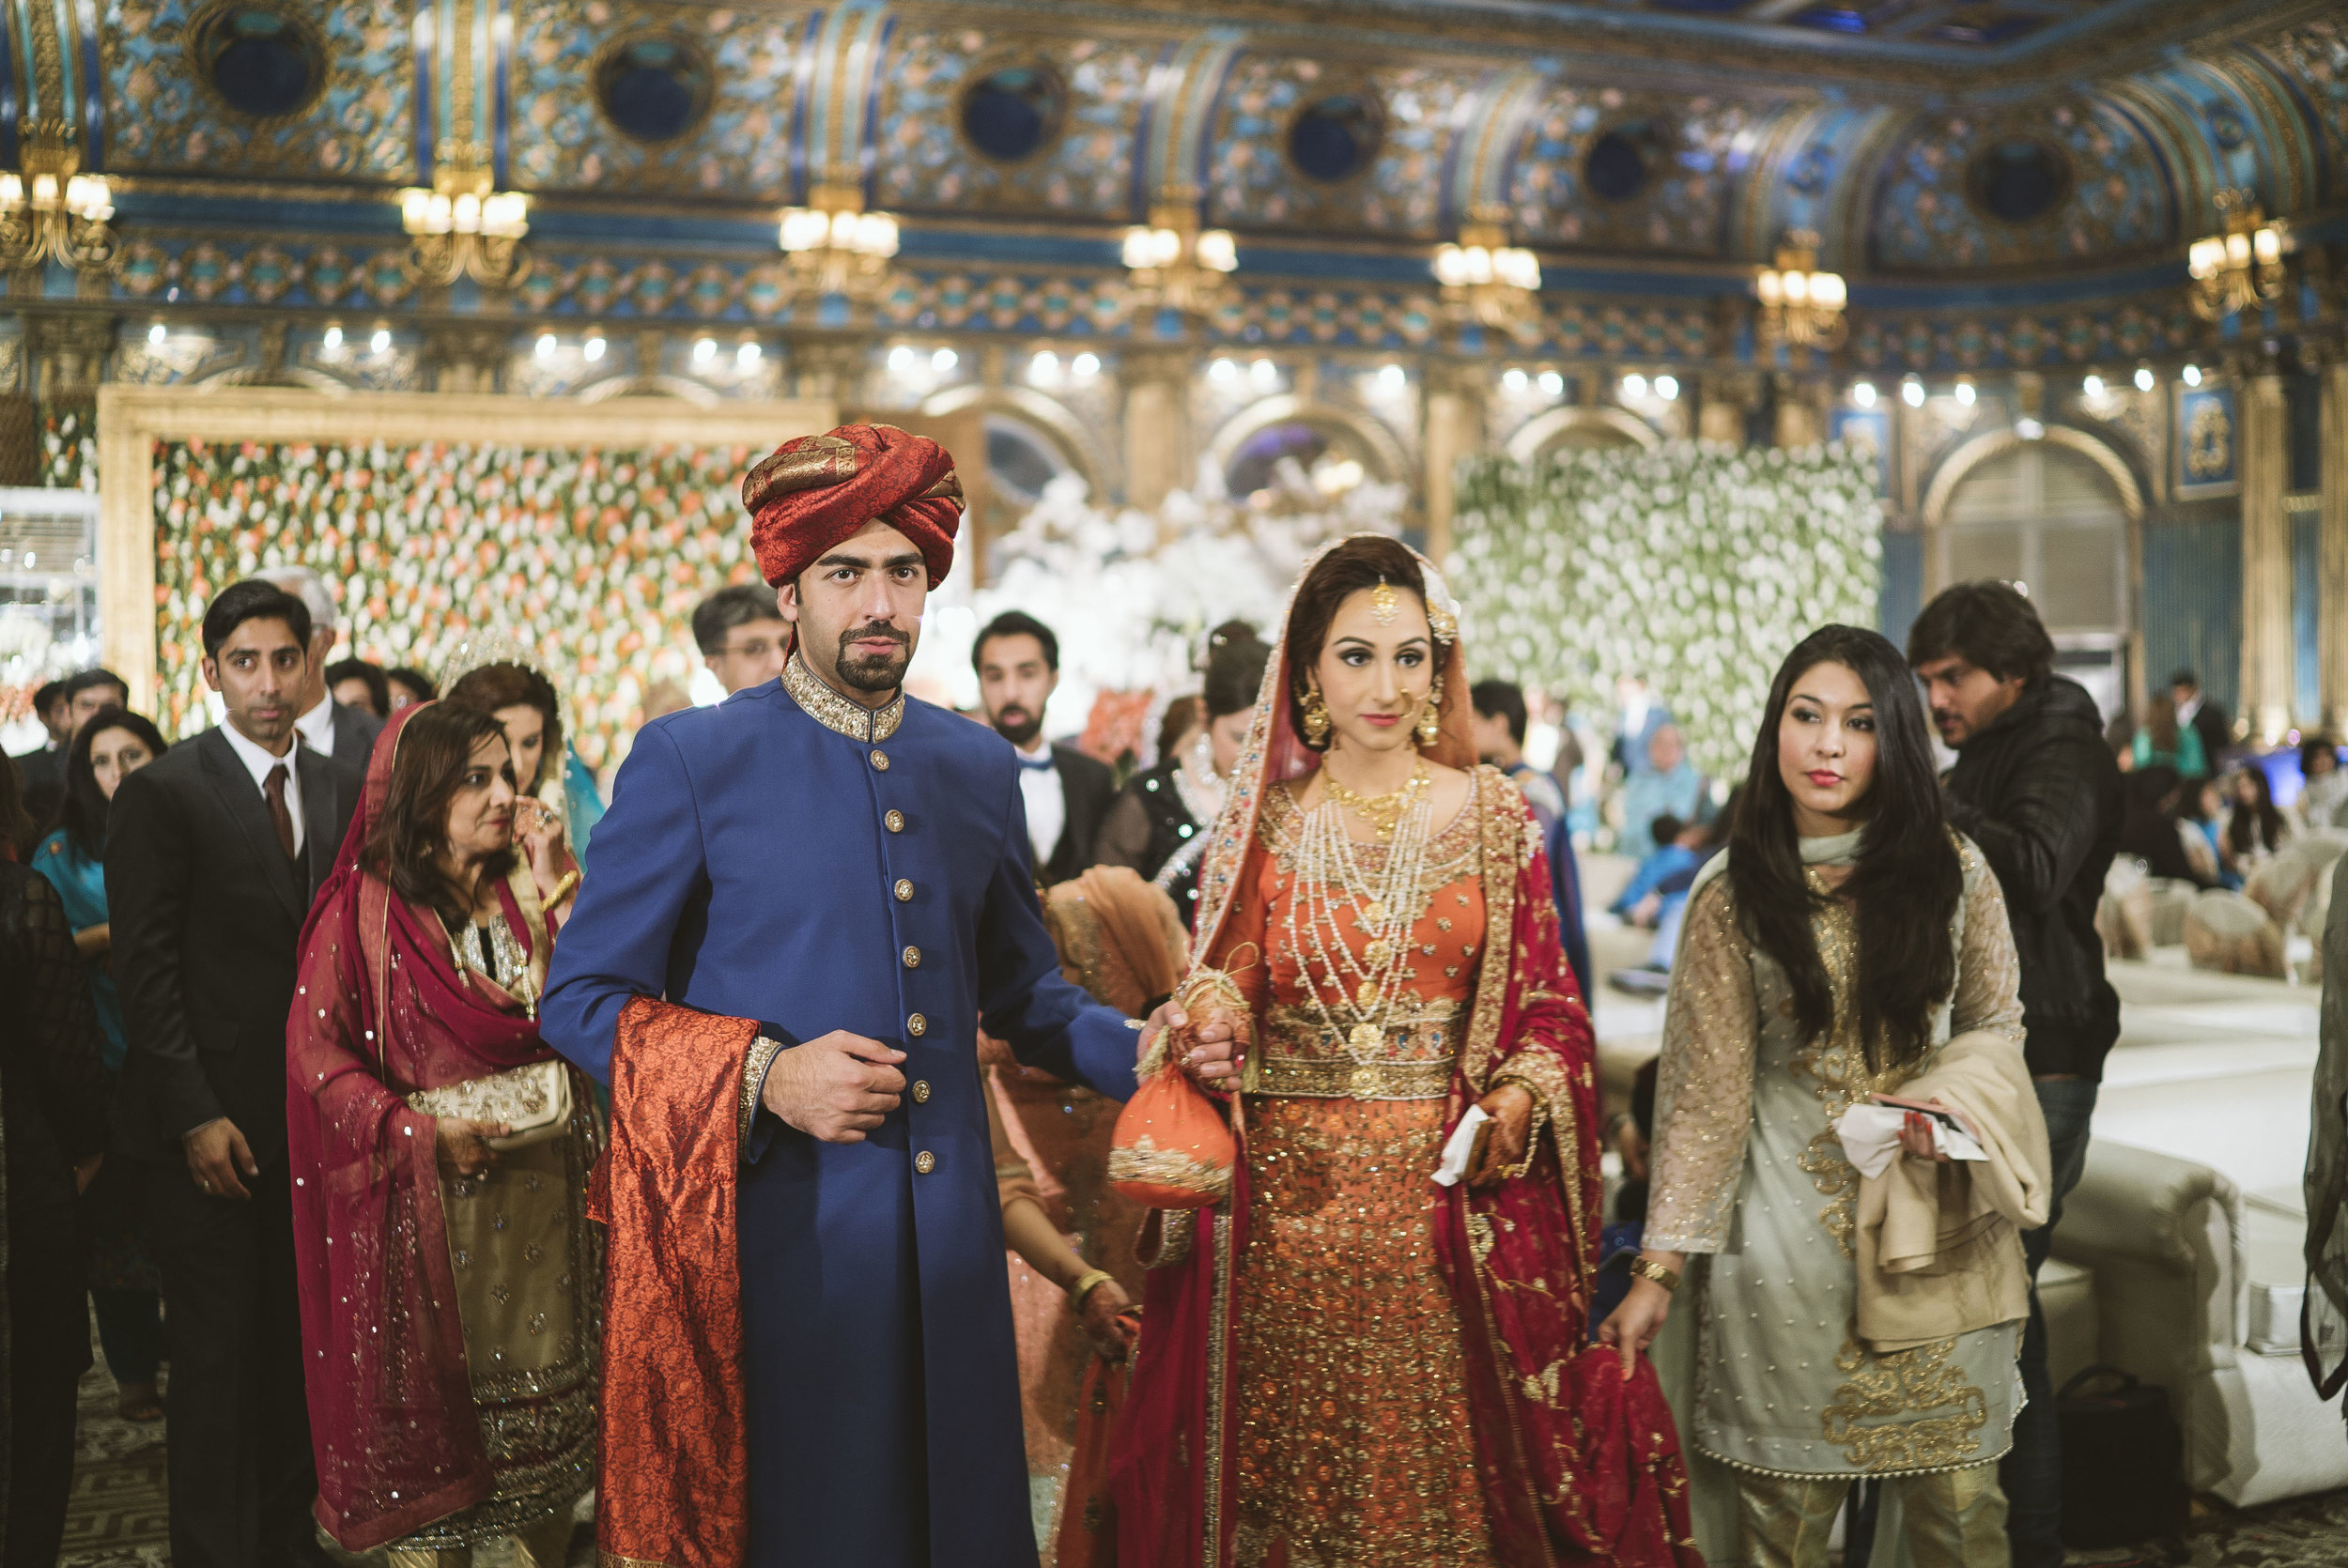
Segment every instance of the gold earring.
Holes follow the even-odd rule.
[[[1433,746],[1440,737],[1441,721],[1439,697],[1431,688],[1415,728],[1419,744],[1423,746]]]
[[[1320,749],[1327,741],[1332,725],[1332,720],[1321,693],[1316,688],[1309,692],[1304,705],[1302,716],[1303,737],[1309,748]]]

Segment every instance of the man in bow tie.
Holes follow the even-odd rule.
[[[1032,857],[1042,886],[1074,879],[1096,862],[1094,848],[1101,823],[1116,796],[1114,770],[1074,746],[1045,742],[1043,731],[1045,705],[1058,683],[1058,643],[1051,629],[1026,612],[1011,610],[998,615],[977,636],[972,655],[986,720],[1015,750]]]

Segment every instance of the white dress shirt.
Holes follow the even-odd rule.
[[[284,796],[292,825],[295,856],[301,856],[306,838],[300,771],[302,745],[295,744],[284,757],[275,757],[240,732],[232,723],[223,722],[221,729],[237,755],[249,771],[256,787],[261,789],[266,802],[266,779],[272,769],[282,765],[289,771]]]
[[[1038,758],[1047,762],[1051,760],[1050,745],[1039,735],[1032,747],[1021,749],[1020,782],[1035,865],[1039,870],[1052,858],[1066,823],[1066,804],[1063,784],[1056,766],[1033,766]]]
[[[295,719],[295,728],[298,737],[302,744],[325,756],[332,757],[334,753],[333,718],[333,699],[331,693],[310,710]]]

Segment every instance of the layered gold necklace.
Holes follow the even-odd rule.
[[[1298,835],[1295,906],[1306,961],[1301,967],[1305,988],[1330,1036],[1342,1039],[1354,1064],[1348,1090],[1357,1099],[1374,1099],[1382,1081],[1376,1066],[1393,1013],[1408,993],[1410,934],[1421,912],[1424,875],[1431,843],[1432,778],[1422,758],[1402,788],[1383,795],[1365,798],[1322,770],[1324,800],[1303,817]],[[1349,809],[1370,823],[1386,848],[1384,862],[1374,873],[1364,869],[1344,820]],[[1346,915],[1364,941],[1358,955],[1347,940]]]

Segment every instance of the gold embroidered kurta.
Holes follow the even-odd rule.
[[[1237,1568],[1476,1568],[1491,1561],[1466,1390],[1459,1316],[1437,1265],[1431,1219],[1443,1193],[1429,1178],[1439,1160],[1449,1081],[1462,1043],[1487,932],[1479,814],[1474,802],[1435,837],[1418,889],[1425,906],[1413,926],[1409,985],[1367,1073],[1346,1047],[1350,1013],[1330,1028],[1305,986],[1296,832],[1300,816],[1286,787],[1269,791],[1259,838],[1266,853],[1248,907],[1233,907],[1227,929],[1235,945],[1253,942],[1261,961],[1233,969],[1252,1013],[1264,1023],[1247,1068],[1247,1241],[1232,1287],[1238,1498]],[[1356,865],[1373,879],[1383,870],[1383,848],[1355,843]],[[1366,940],[1347,914],[1343,936],[1358,957]]]
[[[583,1202],[592,1144],[592,1111],[583,1097],[576,1100],[572,1129],[558,1137],[502,1153],[497,1164],[476,1176],[441,1176],[441,1199],[474,1404],[496,1483],[492,1496],[392,1545],[394,1552],[445,1550],[533,1530],[559,1515],[564,1519],[594,1479],[600,1259]],[[527,958],[502,915],[459,933],[452,948],[462,964],[518,995],[533,983]]]
[[[2020,1326],[2014,1322],[1883,1356],[1863,1348],[1853,1330],[1857,1276],[1853,1240],[1858,1175],[1846,1160],[1832,1124],[1871,1092],[1889,1092],[1930,1065],[1871,1076],[1858,1033],[1854,989],[1858,943],[1850,906],[1830,901],[1814,917],[1814,931],[1835,997],[1834,1025],[1823,1040],[1801,1038],[1784,973],[1739,927],[1727,875],[1714,873],[1692,894],[1670,993],[1659,1074],[1654,1176],[1644,1240],[1646,1247],[1701,1255],[1681,1308],[1698,1314],[1696,1388],[1683,1422],[1698,1451],[1737,1467],[1784,1475],[1892,1475],[1984,1464],[2004,1453],[2022,1392],[2015,1362]],[[2023,1042],[2017,963],[2000,891],[1976,847],[1959,839],[1965,890],[1950,930],[1957,950],[1957,985],[1933,1019],[1934,1054],[1956,1032],[1986,1029]],[[1823,893],[1850,873],[1855,837],[1804,842],[1810,884]]]

